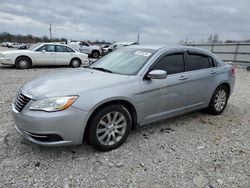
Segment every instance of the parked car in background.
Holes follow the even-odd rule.
[[[20,47],[19,45],[18,49],[23,50],[24,49],[28,49],[30,47],[26,44],[20,44]]]
[[[19,49],[18,48],[22,45],[20,43],[14,42],[13,44],[12,42],[12,47],[15,48]]]
[[[107,48],[104,52],[104,56],[105,55],[113,51],[122,47],[134,45],[139,45],[139,43],[135,42],[118,42],[114,43]]]
[[[74,67],[79,67],[82,63],[82,65],[87,66],[89,65],[88,55],[83,53],[78,52],[66,45],[54,43],[43,43],[41,44],[39,43],[33,46],[32,46],[27,50],[15,50],[0,52],[0,63],[4,65],[14,65],[19,69],[24,69],[29,68],[34,65],[68,65]]]
[[[69,46],[77,51],[82,52],[80,53],[85,53],[94,58],[97,58],[102,55],[102,50],[100,46],[98,46],[92,45],[86,42],[82,41],[69,41],[68,44]]]
[[[2,42],[1,45],[3,47],[7,47],[7,42]]]
[[[12,42],[6,42],[6,47],[11,48],[13,48],[14,47]]]
[[[60,145],[81,144],[84,136],[92,146],[99,150],[111,150],[120,146],[126,139],[131,129],[185,113],[205,108],[209,113],[216,115],[221,114],[227,106],[227,102],[234,88],[235,76],[235,69],[230,65],[226,65],[220,58],[209,52],[201,49],[183,46],[170,46],[162,47],[140,46],[135,45],[118,49],[98,60],[87,69],[81,69],[42,77],[32,81],[20,88],[12,106],[12,110],[16,129],[26,138],[32,142],[43,145]]]
[[[108,49],[112,44],[103,44],[102,46],[101,44],[102,53],[105,54],[106,53]]]

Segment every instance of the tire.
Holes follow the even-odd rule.
[[[99,52],[97,51],[93,51],[91,55],[93,58],[98,58],[99,56]]]
[[[17,69],[27,69],[31,67],[31,62],[29,58],[25,57],[20,57],[16,59],[15,65]]]
[[[229,96],[229,92],[227,87],[224,85],[220,85],[215,91],[212,97],[209,105],[207,109],[207,112],[210,114],[214,115],[218,115],[222,113],[225,109],[226,108]]]
[[[100,151],[107,151],[112,150],[122,145],[127,138],[131,129],[131,126],[132,122],[130,114],[126,108],[125,108],[121,105],[110,105],[112,106],[107,106],[103,108],[99,111],[96,114],[93,118],[89,126],[88,139],[89,143],[96,149]]]
[[[75,58],[70,61],[70,66],[74,68],[76,68],[80,67],[81,63],[81,61],[79,59]]]

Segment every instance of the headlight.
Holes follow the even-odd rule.
[[[67,96],[63,97],[59,97],[47,98],[40,100],[36,101],[30,106],[30,110],[37,110],[50,112],[61,111],[66,109],[71,106],[78,97],[79,96]]]

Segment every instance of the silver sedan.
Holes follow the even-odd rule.
[[[13,102],[12,109],[16,130],[33,143],[45,145],[60,145],[81,144],[85,137],[93,147],[99,150],[111,150],[120,146],[127,138],[130,130],[153,122],[201,109],[205,109],[211,114],[217,115],[222,113],[226,107],[229,97],[233,90],[235,78],[235,71],[233,67],[225,64],[222,60],[210,52],[200,49],[182,46],[167,46],[163,47],[141,46],[131,46],[113,52],[93,63],[89,68],[82,68],[61,73],[42,77],[32,81],[20,88]]]

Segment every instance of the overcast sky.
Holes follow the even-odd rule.
[[[100,40],[104,39],[111,41],[135,41],[138,33],[140,33],[141,43],[147,44],[152,43],[157,44],[176,43],[187,38],[191,40],[199,41],[203,39],[207,40],[209,35],[218,32],[220,39],[224,40],[229,39],[241,40],[250,39],[250,0],[154,0],[72,0],[0,0],[0,32],[6,31],[15,34],[30,34],[40,36],[44,35],[49,36],[49,24],[52,24],[52,33],[53,37],[64,37],[70,39],[93,40],[97,39]]]

